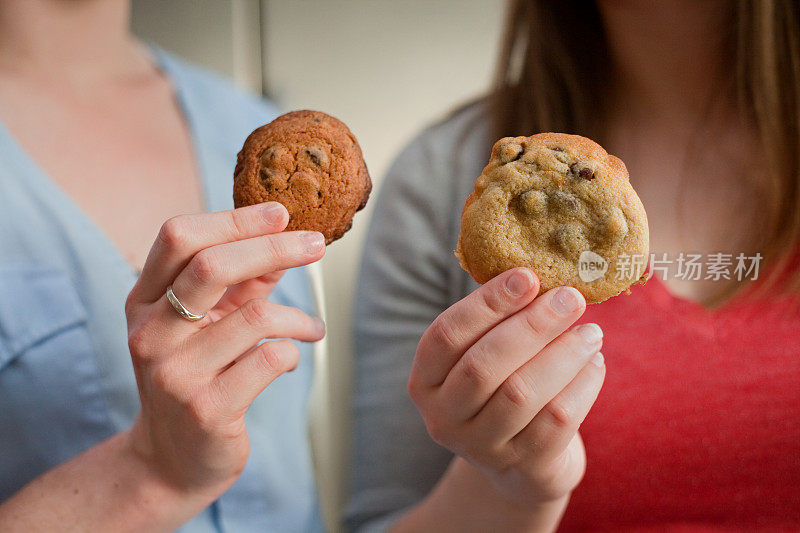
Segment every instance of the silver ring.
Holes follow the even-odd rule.
[[[188,310],[178,299],[174,293],[171,284],[167,290],[166,295],[168,300],[181,317],[189,321],[198,321],[204,318],[207,314],[195,314]]]

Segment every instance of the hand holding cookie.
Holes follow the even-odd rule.
[[[249,441],[244,415],[251,403],[272,381],[298,364],[299,351],[289,338],[313,343],[324,336],[324,323],[296,308],[272,303],[266,299],[285,270],[319,261],[325,250],[323,236],[317,232],[284,231],[289,215],[281,204],[271,203],[224,212],[178,216],[164,223],[141,274],[126,303],[130,350],[141,398],[141,410],[130,433],[131,447],[166,486],[207,499],[197,504],[200,509],[228,488],[242,471],[249,453]],[[201,319],[187,320],[167,297],[168,288],[183,306]]]
[[[585,312],[585,301],[578,291],[570,287],[553,288],[537,298],[541,285],[530,269],[516,268],[497,276],[439,315],[420,340],[408,384],[411,397],[421,413],[432,438],[476,468],[505,500],[522,509],[537,503],[560,501],[575,487],[582,477],[585,465],[585,453],[577,429],[596,399],[605,377],[605,367],[601,353],[602,332],[596,324],[571,325]]]
[[[528,137],[502,138],[495,143],[490,160],[479,178],[462,211],[461,228],[456,254],[462,266],[480,284],[517,265],[532,268],[541,279],[541,293],[558,286],[569,285],[579,290],[590,304],[600,302],[618,294],[643,278],[648,250],[649,235],[647,217],[641,202],[630,184],[624,163],[587,138],[557,133],[544,133]]]

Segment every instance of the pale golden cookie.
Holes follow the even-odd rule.
[[[456,254],[462,266],[477,282],[482,283],[511,268],[522,266],[531,268],[539,277],[541,284],[540,293],[558,286],[568,285],[577,288],[590,304],[600,302],[625,291],[634,283],[643,279],[648,257],[649,233],[646,213],[640,200],[630,184],[625,164],[591,140],[580,136],[555,133],[543,133],[529,137],[503,138],[495,143],[490,160],[479,178],[462,211],[461,228]]]

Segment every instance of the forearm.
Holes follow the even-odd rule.
[[[73,459],[41,475],[0,506],[0,530],[7,532],[60,531],[172,531],[213,501],[214,495],[188,494],[169,486],[160,479],[130,445],[129,432],[123,432],[92,448]]]
[[[524,508],[511,503],[503,499],[486,477],[460,458],[456,458],[451,464],[443,477],[427,498],[399,519],[392,527],[393,533],[449,530],[466,532],[471,531],[548,532],[556,530],[569,498],[568,495],[557,501],[531,505]]]

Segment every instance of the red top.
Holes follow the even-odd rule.
[[[732,301],[714,312],[671,294],[663,283],[654,277],[644,286],[635,285],[630,296],[620,296],[589,308],[580,322],[596,322],[603,328],[607,374],[601,394],[580,431],[586,446],[588,462],[585,478],[574,492],[559,531],[800,531],[800,309],[787,299],[745,303]]]

